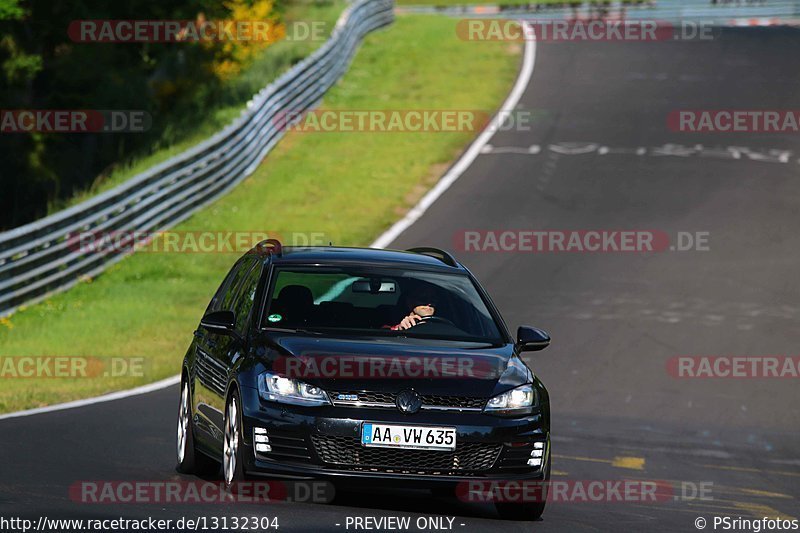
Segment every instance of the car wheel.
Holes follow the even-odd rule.
[[[176,450],[177,456],[177,467],[180,472],[188,474],[207,473],[218,472],[219,464],[212,459],[196,449],[194,438],[194,426],[192,421],[191,398],[188,380],[183,380],[177,420]]]
[[[245,481],[242,453],[242,436],[238,395],[235,391],[230,396],[226,406],[224,424],[223,469],[224,479],[226,488],[232,492],[236,492],[238,484]]]
[[[549,489],[548,484],[550,480],[550,458],[548,453],[547,465],[544,478],[545,485],[542,493],[542,501],[532,502],[513,503],[507,502],[496,502],[495,505],[497,511],[501,518],[510,520],[529,521],[538,520],[542,515],[546,505]]]

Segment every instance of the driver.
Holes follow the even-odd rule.
[[[437,304],[436,297],[434,291],[428,287],[424,287],[413,292],[406,298],[406,302],[411,311],[408,315],[403,318],[400,323],[390,328],[392,330],[405,330],[424,322],[434,315]]]

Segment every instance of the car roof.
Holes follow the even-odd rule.
[[[409,268],[425,270],[466,273],[466,269],[454,260],[452,266],[448,261],[453,257],[445,253],[447,257],[437,257],[413,251],[405,251],[369,248],[341,247],[327,246],[297,247],[283,246],[278,253],[271,253],[273,265],[355,265]]]

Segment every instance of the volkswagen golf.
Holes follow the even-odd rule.
[[[512,483],[549,481],[551,467],[549,396],[543,384],[522,359],[521,352],[545,349],[551,340],[543,330],[521,325],[513,338],[494,304],[471,272],[445,251],[427,247],[401,251],[336,247],[284,247],[273,239],[259,244],[236,262],[208,304],[183,362],[177,433],[177,467],[186,474],[222,467],[224,482],[231,489],[246,479],[324,480],[337,483],[409,485],[455,494],[467,483]],[[500,516],[535,519],[543,513],[546,497],[531,500],[495,502]]]

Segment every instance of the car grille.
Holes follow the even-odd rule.
[[[305,461],[309,460],[310,458],[305,438],[272,430],[269,434],[272,448],[272,458],[281,458],[286,460]]]
[[[330,395],[335,405],[346,406],[350,405],[355,406],[360,403],[375,404],[375,407],[383,406],[390,407],[394,407],[396,400],[396,394],[392,393],[356,391],[331,391]],[[422,395],[423,408],[440,408],[481,410],[485,405],[487,400],[482,398],[455,396],[431,395]],[[359,400],[338,400],[337,395],[356,395]]]
[[[519,447],[504,446],[504,451],[498,464],[498,469],[509,470],[521,470],[523,471],[538,470],[540,467],[532,467],[527,465],[528,458],[530,459],[533,448],[533,444],[532,443],[528,445]]]
[[[357,403],[370,403],[390,405],[395,406],[395,394],[391,393],[370,392],[354,391],[334,391],[330,393],[330,395],[336,405],[345,405],[357,402],[356,401],[350,400],[337,400],[337,395],[357,396],[358,398]]]
[[[483,409],[487,400],[483,398],[479,398],[452,396],[424,395],[422,397],[424,407],[425,406],[446,407],[478,409]]]
[[[312,440],[316,452],[324,463],[344,466],[356,469],[366,469],[406,473],[458,473],[490,470],[495,463],[502,448],[501,444],[473,443],[459,443],[454,451],[420,450],[371,447],[363,447],[357,437],[341,436],[327,436],[313,435]]]
[[[269,439],[269,444],[272,449],[268,452],[255,452],[256,458],[266,458],[274,460],[279,460],[283,462],[297,462],[306,463],[310,461],[311,457],[306,438],[299,434],[268,428],[266,434]]]

